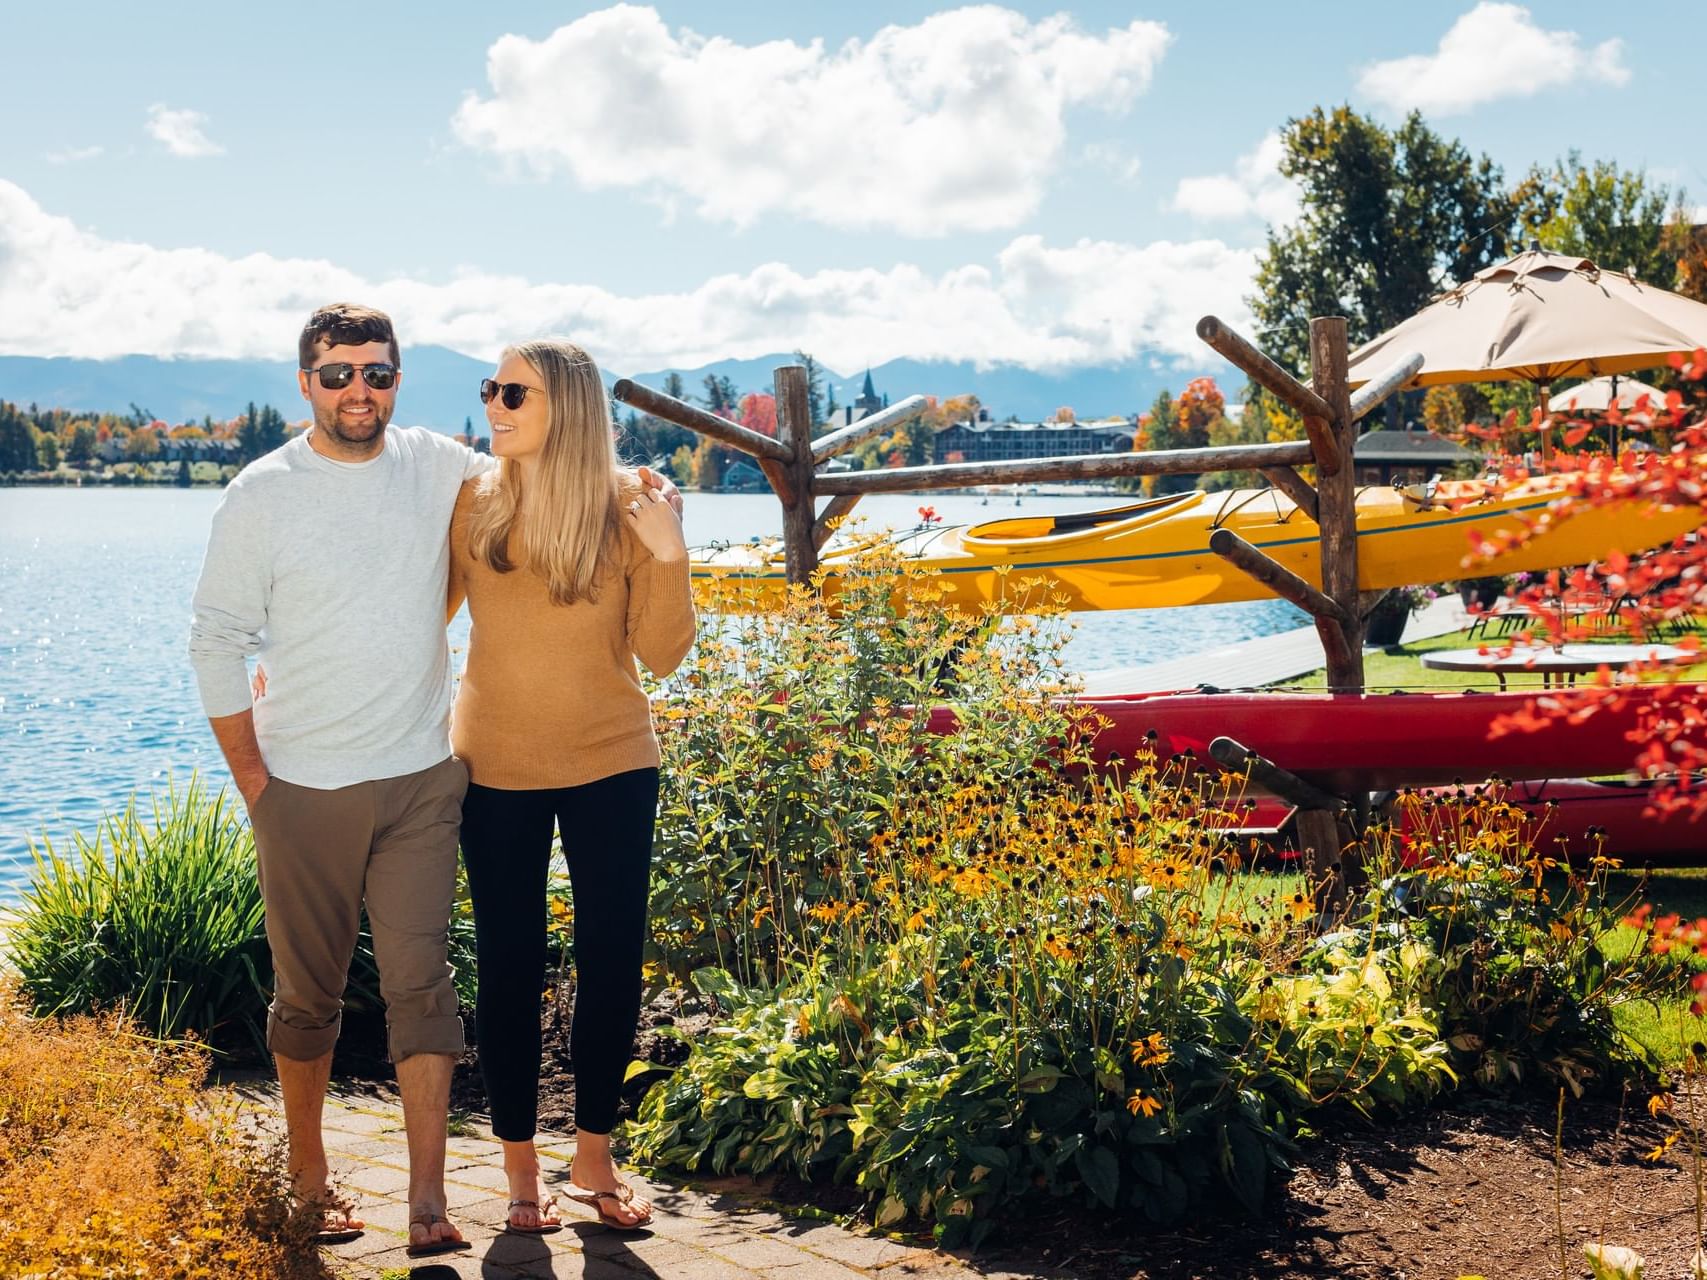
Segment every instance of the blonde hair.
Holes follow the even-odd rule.
[[[502,357],[518,356],[525,360],[541,378],[547,406],[547,436],[525,493],[522,467],[506,458],[483,479],[469,521],[471,555],[501,574],[524,566],[546,580],[552,602],[565,605],[594,598],[601,566],[619,544],[619,495],[639,482],[632,472],[618,465],[608,399],[595,362],[581,347],[564,340],[543,339],[507,347]],[[512,534],[518,556],[510,558]]]

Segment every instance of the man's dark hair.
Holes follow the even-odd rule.
[[[381,341],[389,343],[392,364],[400,367],[400,352],[390,317],[378,310],[351,303],[336,303],[321,307],[314,312],[302,331],[299,341],[299,368],[312,368],[319,346],[358,345]]]

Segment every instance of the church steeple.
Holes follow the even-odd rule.
[[[869,366],[865,375],[861,394],[854,402],[852,407],[858,416],[865,416],[879,411],[885,406],[882,399],[876,392]]]

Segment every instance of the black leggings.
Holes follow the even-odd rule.
[[[478,975],[476,1022],[479,1055],[495,1134],[507,1142],[531,1139],[536,1129],[541,1042],[540,1017],[547,954],[546,889],[554,823],[561,834],[573,895],[577,980],[570,1049],[576,1078],[576,1128],[603,1135],[615,1126],[622,1078],[630,1060],[640,1003],[652,840],[659,785],[658,769],[645,767],[579,786],[539,790],[502,790],[470,784],[464,801],[461,840],[476,923]]]

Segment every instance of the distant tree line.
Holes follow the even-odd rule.
[[[206,416],[199,422],[167,423],[134,402],[126,412],[81,412],[0,401],[0,474],[18,476],[49,472],[92,472],[126,464],[176,463],[178,483],[189,484],[192,464],[211,463],[222,470],[240,467],[285,443],[291,433],[306,424],[290,425],[275,406],[250,402],[245,413],[223,421]]]

